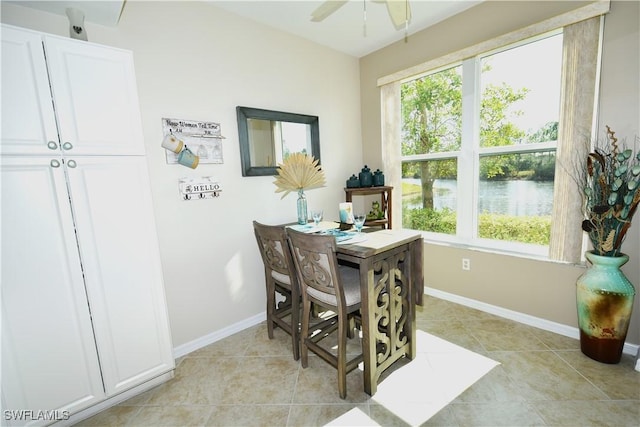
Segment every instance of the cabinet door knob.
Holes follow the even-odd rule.
[[[54,168],[56,168],[60,167],[60,162],[58,160],[54,159],[53,158],[50,162],[50,166]]]
[[[57,143],[53,141],[49,141],[47,144],[47,147],[52,150],[54,150],[58,148],[58,147]]]
[[[69,168],[75,168],[77,165],[76,161],[72,159],[67,161],[67,164]]]
[[[62,148],[65,150],[69,150],[73,148],[73,145],[69,142],[65,142],[64,144],[63,142]]]

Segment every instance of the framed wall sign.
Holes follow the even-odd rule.
[[[188,148],[193,154],[199,157],[199,164],[223,164],[223,156],[222,141],[225,137],[221,135],[221,128],[219,123],[166,118],[162,118],[162,124],[163,138],[171,134],[184,143],[184,148]],[[166,149],[166,160],[168,164],[177,164],[179,154]]]

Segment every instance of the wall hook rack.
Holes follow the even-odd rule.
[[[198,200],[211,199],[220,197],[222,190],[222,186],[217,180],[212,177],[202,177],[198,178],[183,178],[179,180],[179,189],[182,199],[186,201],[193,200]]]

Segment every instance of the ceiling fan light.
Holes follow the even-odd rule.
[[[405,33],[404,40],[406,44],[408,41],[408,28],[409,22],[408,18],[409,12],[409,7],[408,0],[405,0]]]
[[[366,0],[363,0],[363,37],[367,37],[367,17]]]

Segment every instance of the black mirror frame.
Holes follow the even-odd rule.
[[[311,155],[320,163],[319,119],[317,116],[306,115],[247,107],[236,106],[238,126],[242,176],[275,176],[277,173],[277,167],[252,167],[248,132],[247,119],[257,119],[307,124],[310,125],[311,143]]]

